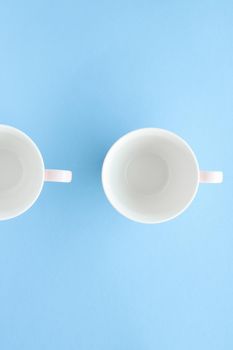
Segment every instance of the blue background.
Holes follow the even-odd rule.
[[[16,219],[0,223],[0,350],[58,350],[62,349],[97,350],[173,350],[194,349],[229,350],[233,348],[233,233],[233,167],[232,162],[233,132],[233,1],[196,0],[192,1],[130,1],[126,0],[110,1],[99,0],[87,1],[9,1],[0,2],[0,122],[18,127],[32,137],[42,152],[47,168],[71,168],[75,174],[73,184],[45,184],[42,194],[31,210]],[[104,196],[100,179],[101,165],[106,152],[113,142],[126,132],[140,127],[160,127],[176,132],[188,141],[197,155],[201,168],[223,170],[225,174],[224,185],[201,185],[197,196],[189,209],[175,220],[159,225],[144,225],[131,222],[114,211]]]

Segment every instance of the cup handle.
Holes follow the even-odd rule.
[[[200,171],[199,174],[199,182],[202,183],[222,183],[223,181],[223,172],[219,171]]]
[[[70,183],[72,180],[72,172],[68,170],[59,170],[51,169],[47,169],[45,170],[44,181],[47,182],[57,182]]]

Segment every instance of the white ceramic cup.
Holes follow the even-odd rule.
[[[223,179],[223,173],[219,171],[200,171],[198,162],[194,153],[188,144],[181,138],[175,134],[166,130],[154,128],[146,128],[133,131],[123,136],[111,147],[106,156],[103,164],[102,173],[102,182],[105,193],[112,206],[123,215],[132,220],[143,223],[160,223],[174,218],[183,212],[190,204],[196,195],[199,183],[221,183]]]
[[[71,171],[65,170],[45,170],[43,159],[39,150],[33,141],[23,132],[13,127],[5,125],[0,125],[0,220],[6,220],[17,216],[21,214],[31,207],[37,199],[43,187],[44,181],[61,182],[71,182],[72,176]]]

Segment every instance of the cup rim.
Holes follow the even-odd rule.
[[[39,162],[40,161],[42,177],[41,175],[41,183],[36,195],[34,197],[32,201],[19,210],[17,210],[17,213],[12,215],[13,214],[4,216],[4,218],[0,218],[0,221],[2,221],[14,218],[24,213],[34,205],[40,195],[44,185],[44,181],[45,167],[43,158],[40,151],[38,147],[35,143],[26,133],[15,127],[8,125],[4,124],[0,124],[0,133],[5,131],[4,130],[10,130],[26,139],[27,141],[35,151],[37,154]]]
[[[190,205],[193,201],[196,196],[199,186],[199,174],[200,170],[198,161],[196,156],[194,152],[188,143],[180,136],[173,132],[166,129],[161,128],[149,127],[141,128],[129,132],[123,135],[114,142],[107,152],[104,159],[102,167],[101,176],[102,186],[105,194],[108,200],[114,209],[119,213],[129,219],[136,222],[144,224],[157,224],[166,222],[171,220],[177,217],[185,211]],[[112,200],[113,196],[110,189],[106,186],[105,171],[107,163],[116,147],[117,147],[124,143],[128,139],[138,134],[148,133],[155,132],[153,131],[159,132],[159,131],[166,134],[176,138],[184,144],[184,145],[189,151],[192,156],[196,168],[196,172],[197,178],[196,185],[192,196],[186,204],[180,211],[173,215],[167,218],[160,220],[156,220],[158,219],[153,220],[137,218],[136,216],[131,215],[125,210],[121,207],[115,204]]]

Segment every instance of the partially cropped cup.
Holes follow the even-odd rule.
[[[5,220],[13,218],[23,213],[32,206],[39,196],[43,187],[45,181],[54,182],[64,182],[69,183],[72,179],[72,172],[68,170],[59,170],[45,169],[43,158],[38,148],[32,140],[23,132],[13,127],[5,125],[0,125],[0,220]]]
[[[200,183],[221,183],[223,179],[223,173],[220,171],[200,171],[196,156],[190,147],[182,138],[171,132],[166,130],[155,128],[146,128],[133,131],[120,138],[110,149],[105,158],[102,169],[102,182],[105,193],[108,199],[114,208],[123,215],[132,220],[143,223],[159,223],[167,221],[176,217],[184,211],[192,202],[197,192]]]

